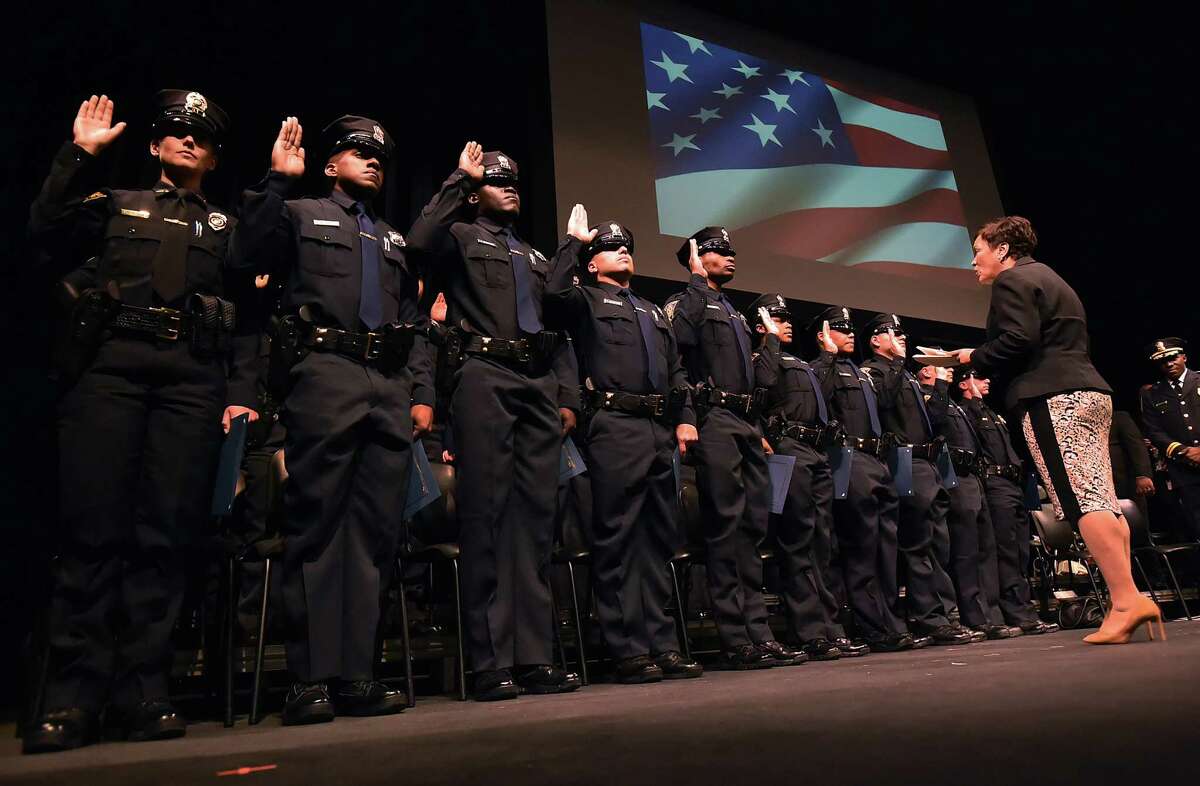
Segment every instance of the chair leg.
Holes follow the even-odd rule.
[[[576,633],[576,644],[578,653],[581,683],[584,687],[589,684],[585,646],[584,640],[583,621],[579,606],[575,581],[575,574],[573,562],[567,561],[567,566],[570,585],[570,597]]]
[[[463,619],[461,598],[462,592],[459,566],[457,558],[450,560],[453,575],[455,612],[458,680],[458,699],[464,702],[467,698],[465,675],[464,640],[465,630]]]
[[[237,597],[237,558],[231,555],[227,561],[226,604],[226,614],[224,636],[224,728],[234,727],[234,692],[233,688],[236,641]]]
[[[268,556],[264,561],[264,569],[262,587],[262,599],[260,611],[258,636],[255,659],[249,725],[255,725],[260,721],[259,712],[263,675],[265,642],[268,618],[271,570],[272,560]]]
[[[413,663],[407,606],[406,589],[404,579],[404,572],[401,560],[397,559],[398,590],[402,630],[402,642],[407,695],[407,707],[411,708],[415,706],[415,696],[413,672]]]
[[[671,576],[674,599],[676,607],[677,636],[679,641],[681,653],[687,661],[691,661],[690,644],[687,629],[687,620],[685,615],[683,598],[680,587],[677,569],[674,560],[668,560],[667,567]]]
[[[560,622],[557,603],[554,591],[553,584],[547,580],[551,602],[552,618],[552,626],[553,646],[557,649],[558,653],[559,666],[564,671],[568,671],[568,666],[565,651],[560,634]]]
[[[1193,619],[1177,579],[1169,558],[1166,554],[1161,554],[1163,560],[1168,572],[1170,579],[1184,611],[1186,617],[1189,621]]]
[[[1087,571],[1090,584],[1102,611],[1105,607],[1105,598],[1097,581],[1094,568],[1089,561],[1084,560],[1083,563]]]
[[[1147,575],[1141,562],[1139,557],[1133,553],[1132,558],[1133,564],[1137,569],[1151,596],[1152,601],[1156,604],[1160,604],[1154,588]]]

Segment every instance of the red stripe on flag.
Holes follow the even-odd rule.
[[[936,170],[952,170],[949,152],[934,150],[915,145],[873,128],[845,124],[844,128],[854,148],[861,165],[876,167],[891,167]]]
[[[860,99],[870,102],[882,107],[898,111],[940,120],[940,116],[935,112],[882,95],[863,90],[856,86],[851,86],[829,79],[824,79],[826,84]]]
[[[780,255],[815,260],[853,245],[890,226],[918,222],[937,222],[965,226],[966,222],[958,192],[945,189],[933,189],[897,205],[873,208],[818,208],[787,213],[738,229],[738,235],[752,240],[755,247],[763,247]]]

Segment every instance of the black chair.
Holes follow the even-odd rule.
[[[685,543],[673,556],[668,565],[672,577],[675,606],[677,610],[677,628],[682,653],[688,660],[692,659],[690,642],[687,629],[690,601],[691,573],[694,566],[705,566],[707,553],[702,530],[702,515],[698,489],[692,480],[684,479],[681,484],[680,495],[680,514]],[[683,574],[682,591],[679,573],[681,565]]]
[[[1034,524],[1043,548],[1048,552],[1051,561],[1049,582],[1054,583],[1054,564],[1061,560],[1074,561],[1083,565],[1087,573],[1093,595],[1101,610],[1105,608],[1105,596],[1102,590],[1097,567],[1093,558],[1072,527],[1067,521],[1056,518],[1054,510],[1050,504],[1043,504],[1041,509],[1032,512]],[[1073,577],[1071,581],[1073,591]]]
[[[1153,543],[1151,539],[1148,524],[1141,510],[1134,501],[1122,498],[1119,502],[1131,534],[1131,556],[1155,603],[1159,603],[1159,597],[1143,566],[1139,556],[1144,554],[1155,555],[1161,560],[1175,594],[1187,619],[1192,620],[1192,616],[1170,558],[1175,555],[1194,554],[1200,550],[1200,543],[1189,543],[1162,545]],[[1200,573],[1197,573],[1197,590],[1200,591]]]
[[[589,682],[584,635],[583,617],[578,598],[575,569],[577,565],[591,565],[591,551],[582,546],[570,546],[564,545],[555,549],[551,558],[551,565],[566,566],[569,583],[569,595],[573,623],[575,630],[575,642],[579,664],[579,673],[582,685],[587,686]],[[559,619],[552,585],[551,595],[554,612],[555,639],[558,643],[563,669],[568,670],[565,651],[559,639]]]

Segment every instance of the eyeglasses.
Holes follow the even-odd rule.
[[[624,248],[632,255],[634,248],[632,240],[627,241],[622,239],[611,237],[601,239],[598,239],[591,244],[591,250],[596,253],[607,251],[615,251]]]

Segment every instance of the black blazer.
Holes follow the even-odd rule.
[[[971,365],[987,376],[1003,374],[1010,378],[1005,403],[1010,410],[1016,408],[1019,402],[1074,390],[1095,390],[1111,393],[1111,389],[1092,364],[1088,355],[1088,338],[1084,308],[1074,290],[1049,267],[1024,256],[1011,268],[1000,273],[994,282],[987,324],[987,341],[972,354]]]

